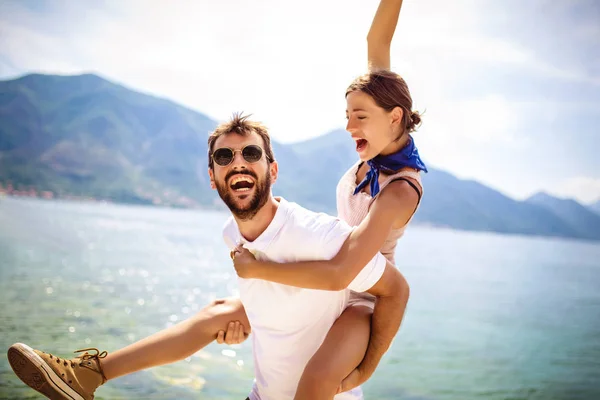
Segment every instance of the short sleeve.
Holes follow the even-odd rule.
[[[378,252],[360,272],[348,286],[348,288],[357,292],[365,292],[375,285],[383,275],[387,263],[387,259],[382,254]]]
[[[323,236],[321,250],[323,253],[319,258],[328,259],[333,258],[339,251],[345,241],[353,230],[347,223],[339,219],[333,219],[325,231]],[[358,292],[363,292],[368,290],[376,284],[383,275],[387,262],[386,258],[382,254],[378,252],[363,268],[348,286],[349,289]]]

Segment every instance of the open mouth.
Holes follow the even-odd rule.
[[[243,193],[251,190],[255,186],[255,182],[251,178],[247,176],[238,176],[233,178],[230,182],[230,187],[233,191]]]
[[[368,141],[364,139],[356,139],[356,151],[359,152],[363,150],[366,146],[368,143]]]

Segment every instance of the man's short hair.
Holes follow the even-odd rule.
[[[214,169],[214,165],[212,157],[214,149],[214,145],[218,137],[227,134],[233,133],[244,136],[248,135],[254,132],[261,136],[263,141],[265,154],[268,162],[271,163],[275,160],[271,144],[270,136],[266,127],[262,124],[248,119],[250,115],[243,116],[241,113],[234,113],[232,117],[229,121],[220,124],[216,128],[209,136],[208,141],[208,165],[210,169]]]

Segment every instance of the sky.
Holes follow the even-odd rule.
[[[0,0],[0,79],[9,79],[31,72],[59,74],[94,73],[135,90],[167,98],[205,114],[218,121],[226,120],[234,111],[244,111],[268,125],[275,140],[286,143],[302,141],[345,126],[345,90],[352,79],[366,71],[366,36],[379,0],[305,0],[301,2],[222,0],[170,1],[140,0],[54,1]],[[426,165],[447,171],[460,178],[476,180],[516,199],[524,199],[540,190],[564,198],[573,198],[585,204],[600,200],[600,14],[600,3],[595,0],[572,0],[565,2],[546,0],[453,0],[405,0],[392,45],[392,70],[402,75],[409,85],[416,110],[424,112],[422,127],[413,135]]]

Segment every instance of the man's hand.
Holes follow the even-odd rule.
[[[252,253],[241,245],[239,245],[232,251],[232,255],[234,267],[238,276],[242,278],[253,278],[256,276],[253,274],[254,270],[253,266],[255,265],[256,259]]]
[[[356,368],[343,380],[336,393],[337,394],[349,391],[358,386],[366,382],[369,377],[365,376],[364,375],[359,368]]]
[[[235,344],[239,344],[246,340],[248,336],[245,332],[244,327],[239,321],[233,321],[228,324],[227,333],[222,330],[219,331],[216,339],[219,344],[225,343],[230,345]]]

